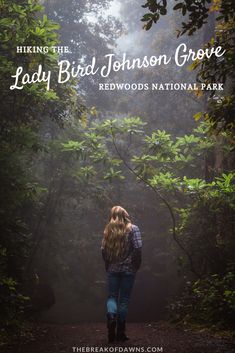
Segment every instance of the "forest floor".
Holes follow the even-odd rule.
[[[213,334],[205,330],[195,330],[177,327],[164,321],[150,323],[129,323],[127,326],[127,334],[131,339],[123,344],[108,344],[106,337],[106,327],[104,323],[64,325],[43,324],[41,323],[31,325],[26,334],[19,337],[16,336],[11,342],[0,346],[1,353],[46,353],[101,352],[107,352],[107,350],[97,349],[92,351],[85,348],[81,349],[81,347],[110,347],[108,352],[132,352],[130,348],[123,349],[126,347],[145,347],[140,350],[135,350],[134,352],[167,353],[235,353],[235,346],[231,337],[224,335]],[[150,346],[150,351],[145,349]],[[122,347],[120,349],[114,346]]]

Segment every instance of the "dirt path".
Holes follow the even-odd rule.
[[[205,332],[194,332],[178,328],[166,322],[157,322],[152,324],[142,323],[130,323],[127,327],[127,333],[130,339],[127,343],[123,344],[121,349],[115,351],[113,345],[108,345],[106,338],[106,328],[104,323],[69,325],[56,325],[42,324],[33,326],[33,335],[29,335],[17,339],[9,345],[0,347],[1,353],[45,353],[90,352],[80,348],[82,347],[110,347],[110,352],[129,352],[123,347],[151,347],[150,353],[156,353],[160,352],[167,353],[235,353],[235,347],[233,344],[232,339],[213,336]],[[142,352],[140,349],[135,352]]]

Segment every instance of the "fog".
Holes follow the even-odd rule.
[[[81,189],[65,172],[63,176],[54,175],[62,160],[42,155],[36,168],[45,185],[50,187],[50,179],[54,178],[51,196],[44,209],[45,218],[39,221],[39,231],[46,235],[41,242],[36,254],[32,267],[41,282],[36,303],[40,299],[42,313],[36,314],[43,320],[51,322],[105,321],[106,275],[100,251],[101,240],[110,209],[114,205],[122,205],[130,214],[134,224],[139,226],[143,239],[143,258],[141,268],[137,275],[129,312],[129,321],[152,321],[166,318],[166,308],[172,297],[180,291],[182,278],[178,275],[177,264],[178,249],[170,234],[171,219],[168,211],[146,186],[135,181],[126,169],[124,182],[118,181],[108,184],[100,191],[89,186]],[[176,38],[176,31],[180,26],[180,16],[175,11],[165,16],[149,31],[143,30],[141,18],[146,11],[140,6],[144,3],[140,0],[122,1],[70,1],[54,0],[44,4],[48,17],[59,23],[61,27],[59,31],[61,44],[69,46],[72,53],[63,57],[73,61],[84,56],[84,61],[89,62],[94,54],[101,63],[107,53],[114,53],[117,58],[125,52],[129,58],[134,58],[161,54],[172,55],[178,45],[184,41],[192,49],[200,48],[204,33],[199,31],[196,36]],[[78,83],[78,92],[82,97],[85,105],[97,108],[99,121],[107,117],[121,119],[126,116],[140,116],[147,124],[146,130],[165,129],[174,136],[179,136],[190,131],[195,124],[192,116],[201,109],[203,102],[197,100],[191,92],[183,91],[99,91],[99,82],[117,83],[134,82],[140,83],[171,82],[195,82],[195,72],[189,72],[187,65],[178,68],[173,62],[166,66],[119,72],[106,79],[98,77],[82,78]],[[61,134],[54,123],[47,123],[42,128],[42,135],[52,140]],[[136,154],[134,145],[127,153],[123,148],[122,153]],[[72,129],[69,136],[74,134]],[[53,195],[53,188],[57,190]]]

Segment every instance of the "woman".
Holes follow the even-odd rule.
[[[120,341],[124,341],[128,339],[125,333],[125,325],[131,291],[134,283],[135,275],[141,264],[141,252],[142,244],[141,235],[138,227],[131,223],[130,217],[125,209],[119,206],[114,206],[111,210],[109,221],[105,228],[101,248],[107,274],[108,284],[107,315],[108,338],[109,342]],[[117,326],[117,334],[115,331]]]

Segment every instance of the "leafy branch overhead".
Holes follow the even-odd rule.
[[[230,212],[234,212],[235,196],[235,173],[228,170],[220,174],[215,174],[211,180],[206,180],[203,174],[202,164],[207,156],[213,153],[215,147],[219,143],[213,135],[208,136],[208,123],[202,123],[189,134],[175,137],[163,130],[152,131],[149,135],[145,131],[144,124],[138,116],[137,118],[109,119],[98,123],[94,122],[83,135],[79,141],[70,141],[62,144],[62,153],[72,153],[82,161],[78,170],[76,164],[71,174],[88,186],[97,185],[98,179],[101,186],[107,181],[112,182],[116,180],[120,182],[126,177],[126,170],[130,171],[137,182],[142,182],[159,197],[161,202],[171,211],[173,223],[172,228],[174,239],[188,258],[192,272],[199,277],[206,275],[200,264],[195,264],[194,256],[187,244],[187,238],[183,235],[191,224],[190,218],[201,208],[209,208],[209,213],[216,214],[222,212],[225,206]],[[220,147],[223,151],[225,159],[229,158],[230,152],[233,147],[229,140],[229,136],[224,133],[224,137]],[[214,237],[219,230],[214,230]]]
[[[226,22],[234,18],[234,2],[231,0],[183,0],[175,0],[176,4],[172,7],[174,11],[180,11],[181,15],[186,17],[186,22],[182,22],[182,29],[179,33],[179,35],[183,35],[185,33],[192,35],[206,23],[211,12],[217,12],[217,20],[222,20]],[[162,16],[166,15],[172,9],[169,9],[172,3],[168,0],[149,0],[141,7],[149,9],[150,12],[145,14],[141,20],[147,23],[143,26],[145,30],[149,30],[152,27],[153,23],[157,23]]]
[[[199,120],[202,117],[211,124],[211,130],[218,132],[226,130],[230,132],[233,140],[235,127],[234,122],[234,83],[230,81],[234,80],[235,66],[234,36],[235,32],[235,2],[231,0],[176,0],[172,10],[171,7],[172,2],[166,0],[162,1],[152,0],[148,0],[142,7],[150,11],[143,16],[142,20],[145,24],[144,29],[149,31],[153,24],[158,22],[160,18],[173,10],[179,12],[185,20],[180,23],[182,27],[178,32],[178,37],[184,34],[193,35],[202,27],[207,24],[205,30],[212,37],[204,45],[205,48],[210,48],[216,46],[220,46],[225,50],[225,54],[220,59],[213,57],[195,61],[189,68],[191,70],[196,70],[197,80],[206,84],[217,83],[223,83],[225,87],[224,93],[216,94],[218,92],[211,91],[209,103],[206,112],[195,115],[195,120]],[[201,92],[202,95],[206,94]]]
[[[137,118],[111,119],[98,123],[92,123],[82,135],[81,140],[77,141],[71,140],[61,144],[61,151],[68,153],[75,153],[77,157],[83,161],[84,165],[92,165],[92,168],[99,167],[100,163],[103,165],[101,169],[105,174],[104,179],[108,179],[108,175],[120,178],[122,170],[122,161],[115,154],[115,149],[110,147],[112,144],[112,135],[119,141],[121,151],[128,140],[130,152],[132,144],[138,141],[139,147],[131,157],[130,162],[138,175],[148,179],[149,182],[167,191],[169,185],[169,192],[173,188],[179,191],[192,193],[193,192],[208,188],[216,189],[220,185],[219,180],[223,180],[225,183],[232,182],[235,174],[230,174],[226,180],[226,174],[221,175],[221,179],[217,178],[212,183],[208,183],[194,175],[198,174],[197,167],[200,161],[204,159],[206,154],[212,152],[217,143],[213,135],[208,138],[208,124],[202,123],[189,134],[174,138],[170,134],[163,130],[154,131],[149,135],[145,134],[144,129],[145,124],[138,116]],[[224,156],[228,155],[232,147],[225,133],[227,144],[221,146],[224,150]],[[182,175],[182,172],[187,166],[188,172],[191,176]],[[107,170],[103,169],[104,166]]]

